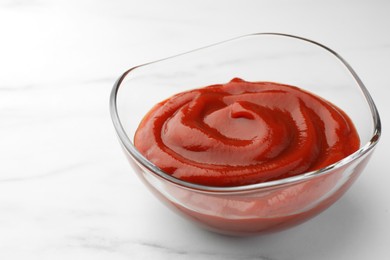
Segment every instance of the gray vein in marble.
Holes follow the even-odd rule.
[[[167,254],[174,255],[178,255],[195,257],[201,259],[224,259],[228,260],[232,259],[232,260],[236,259],[251,260],[273,260],[273,259],[265,256],[257,255],[251,255],[239,254],[235,255],[229,254],[224,254],[220,252],[193,251],[180,250],[180,249],[165,246],[153,243],[147,242],[137,242],[136,244],[153,249],[160,251],[164,251]]]
[[[91,162],[78,162],[80,163],[75,163],[61,168],[50,171],[47,172],[42,174],[30,176],[14,178],[8,178],[0,179],[0,184],[4,183],[15,182],[25,181],[41,179],[43,178],[50,177],[65,173],[91,164]]]
[[[32,85],[18,85],[16,86],[0,86],[0,91],[5,91],[9,92],[14,91],[23,91],[27,90],[32,89],[36,86]]]
[[[177,257],[180,259],[187,256],[188,257],[199,259],[221,259],[232,260],[236,259],[253,260],[274,260],[274,258],[270,258],[266,256],[256,255],[235,254],[235,255],[230,254],[226,254],[219,252],[212,252],[200,251],[188,250],[180,248],[175,248],[156,243],[144,241],[132,241],[128,240],[108,239],[106,237],[95,235],[90,235],[86,236],[72,236],[67,238],[72,240],[68,245],[70,247],[79,247],[105,251],[113,253],[114,252],[120,252],[127,248],[127,249],[131,246],[142,247],[149,248],[146,252],[153,253],[153,251],[157,251],[157,253],[162,253],[166,256]]]
[[[106,118],[107,115],[97,112],[80,113],[80,111],[72,111],[68,113],[60,115],[52,115],[40,116],[34,117],[30,115],[26,115],[4,114],[0,113],[0,115],[3,119],[6,118],[12,118],[18,120],[14,122],[4,121],[0,122],[0,126],[6,128],[12,128],[28,126],[35,126],[37,125],[41,127],[48,124],[56,123],[63,120],[72,120],[80,118],[84,118],[89,120],[95,118]]]
[[[116,77],[112,76],[106,77],[86,79],[74,80],[62,80],[58,82],[43,83],[37,84],[32,84],[10,85],[0,85],[0,91],[9,92],[37,90],[38,89],[43,89],[52,88],[53,86],[54,85],[58,87],[72,87],[70,86],[78,87],[81,85],[100,84],[105,83],[103,84],[110,83],[109,86],[113,85],[118,77],[119,77],[119,73]]]
[[[112,83],[112,86],[117,78],[115,77],[103,77],[101,78],[95,78],[82,81],[81,83],[87,84],[104,83]],[[120,75],[116,76],[119,77],[119,76]]]
[[[168,247],[158,244],[147,242],[138,242],[139,245],[158,250],[164,251],[169,254],[178,255],[186,255],[194,257],[198,257],[202,259],[206,258],[209,259],[245,259],[250,260],[254,259],[263,260],[273,260],[271,259],[263,256],[243,255],[238,255],[222,254],[219,252],[215,252],[195,251],[191,251],[181,250],[176,248]]]

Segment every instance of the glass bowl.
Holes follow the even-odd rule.
[[[381,131],[380,120],[376,107],[367,89],[348,63],[334,51],[319,43],[297,36],[275,33],[258,33],[232,39],[168,58],[134,67],[125,72],[114,85],[110,99],[111,116],[122,147],[134,170],[149,189],[164,203],[190,220],[210,230],[229,235],[249,235],[281,230],[302,223],[326,209],[341,197],[357,178],[367,163],[379,139]],[[145,158],[136,148],[133,143],[134,134],[141,120],[154,105],[176,93],[213,84],[225,83],[236,77],[249,81],[268,81],[294,85],[316,94],[334,103],[348,114],[354,123],[361,139],[361,146],[355,153],[327,167],[284,179],[242,186],[226,187],[216,187],[194,184],[177,179],[166,173]]]

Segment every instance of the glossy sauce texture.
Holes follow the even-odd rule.
[[[167,173],[184,181],[211,186],[238,186],[285,178],[321,168],[336,162],[356,151],[360,144],[359,137],[353,124],[347,115],[340,109],[324,99],[296,87],[270,82],[249,82],[236,78],[226,84],[214,85],[177,94],[155,106],[144,118],[135,134],[134,143],[138,150],[149,160]]]

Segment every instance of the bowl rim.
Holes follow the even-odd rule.
[[[116,81],[112,89],[110,97],[110,112],[112,121],[117,134],[123,146],[136,162],[157,176],[183,188],[206,192],[212,192],[225,193],[249,191],[295,183],[303,181],[329,173],[363,156],[373,149],[379,141],[381,134],[381,122],[379,114],[375,104],[369,92],[357,74],[345,59],[332,49],[318,42],[302,37],[290,34],[269,32],[248,34],[232,38],[172,56],[143,64],[133,67],[124,72]],[[166,173],[159,168],[143,156],[133,144],[128,137],[120,121],[117,108],[117,95],[122,82],[130,72],[140,67],[166,60],[211,47],[253,36],[271,36],[286,37],[304,41],[318,46],[331,53],[345,66],[357,83],[366,99],[370,108],[374,125],[373,134],[370,140],[356,151],[350,155],[337,162],[320,169],[308,172],[294,176],[282,179],[258,183],[239,186],[231,186],[225,187],[201,185],[181,180]]]

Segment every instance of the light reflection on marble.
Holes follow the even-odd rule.
[[[210,233],[197,227],[169,211],[150,194],[132,172],[120,149],[108,112],[108,99],[111,88],[117,76],[130,67],[247,33],[273,31],[295,34],[314,39],[335,49],[353,66],[371,92],[385,123],[389,118],[389,101],[390,35],[386,32],[390,23],[390,3],[385,1],[325,1],[321,2],[303,1],[228,1],[96,1],[0,0],[0,259],[261,259],[390,259],[390,227],[390,193],[387,186],[390,181],[385,162],[389,140],[385,134],[365,172],[343,199],[320,216],[300,226],[281,233],[251,238],[231,238]]]

